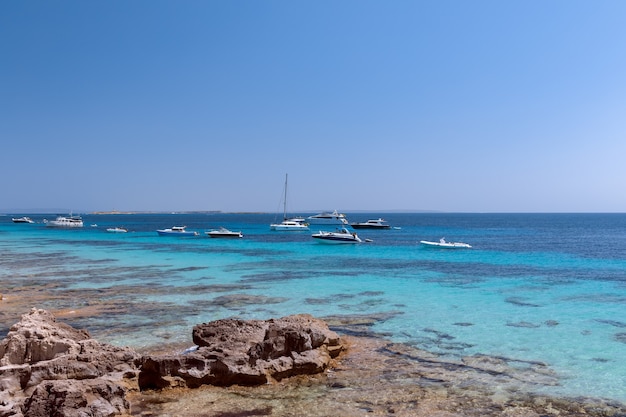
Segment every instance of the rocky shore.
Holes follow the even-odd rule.
[[[505,358],[474,356],[455,362],[444,360],[425,351],[375,338],[342,336],[331,330],[325,322],[307,315],[298,315],[263,321],[229,319],[200,324],[193,328],[194,347],[180,353],[140,354],[130,348],[117,347],[97,342],[85,330],[78,330],[58,321],[49,311],[33,309],[12,326],[8,335],[0,344],[0,417],[79,416],[187,416],[191,417],[300,416],[508,416],[517,417],[576,416],[626,416],[625,405],[597,399],[549,397],[532,393],[543,387],[559,383],[545,363],[515,363]]]
[[[271,383],[293,376],[318,373],[327,369],[333,357],[337,357],[343,348],[338,335],[330,330],[324,322],[307,315],[298,315],[264,321],[247,321],[228,319],[196,325],[193,330],[193,339],[196,347],[182,353],[165,355],[140,355],[130,348],[122,348],[100,343],[90,337],[89,333],[59,322],[49,311],[33,309],[11,328],[7,336],[0,344],[0,417],[88,416],[97,417],[103,416],[130,415],[132,408],[126,393],[177,388],[196,388],[204,385],[221,386],[254,386]]]

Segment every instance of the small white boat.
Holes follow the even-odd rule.
[[[231,231],[223,227],[220,227],[220,228],[216,230],[212,230],[208,232],[204,232],[210,237],[215,238],[242,238],[243,236],[242,232],[240,231],[237,232]]]
[[[198,232],[192,231],[187,231],[185,226],[174,226],[170,228],[157,230],[157,233],[161,236],[178,236],[182,237],[199,236]]]
[[[68,228],[78,228],[84,226],[82,218],[79,216],[72,216],[68,217],[58,216],[56,220],[50,221],[45,221],[47,227]]]
[[[23,216],[25,217],[16,218],[12,218],[12,221],[15,223],[34,223],[34,221],[29,217]]]
[[[370,219],[365,222],[355,223],[349,224],[355,229],[390,229],[390,226],[384,219],[380,218],[378,219]]]
[[[420,241],[421,244],[430,247],[434,247],[450,249],[458,249],[471,248],[472,246],[466,243],[458,242],[449,242],[444,239],[446,238],[441,238],[439,242],[427,241],[423,241],[425,240]]]
[[[125,228],[121,227],[116,227],[112,228],[107,228],[106,231],[112,233],[126,233],[129,231]]]
[[[341,228],[334,232],[322,231],[312,235],[313,238],[317,239],[318,242],[335,244],[350,243],[361,243],[362,241],[356,233],[352,233],[345,228]]]
[[[345,216],[345,214],[339,213],[335,210],[331,213],[325,212],[307,217],[307,222],[311,225],[348,225],[348,222]]]

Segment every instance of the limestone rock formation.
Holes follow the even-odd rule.
[[[159,356],[141,356],[131,349],[102,344],[91,338],[88,332],[57,322],[52,314],[44,310],[33,309],[12,327],[6,338],[0,342],[0,417],[76,416],[107,417],[130,414],[130,405],[126,398],[128,389],[156,389],[176,386],[195,387],[205,384],[224,386],[236,384],[255,385],[299,374],[310,374],[323,371],[342,349],[339,337],[322,321],[305,314],[264,321],[248,321],[229,319],[198,325],[193,330],[193,337],[199,348],[186,354]]]
[[[278,319],[245,321],[236,319],[224,319],[198,325],[193,328],[193,340],[200,348],[185,355],[175,355],[144,358],[139,377],[139,384],[141,389],[175,386],[196,387],[203,384],[224,386],[233,385],[256,385],[300,374],[312,374],[321,372],[329,366],[331,359],[337,356],[342,350],[339,336],[328,328],[324,322],[309,315],[295,315]]]
[[[125,397],[125,389],[121,383],[124,378],[136,376],[141,357],[132,350],[99,343],[89,337],[89,333],[58,322],[52,314],[44,310],[34,309],[23,316],[20,322],[12,326],[6,338],[0,342],[0,416],[33,417],[57,415],[70,416],[113,416],[129,412],[129,404]]]

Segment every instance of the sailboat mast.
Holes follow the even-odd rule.
[[[286,172],[285,181],[285,185],[284,206],[284,212],[283,219],[285,220],[287,219],[286,215],[287,197],[287,187],[288,175]]]

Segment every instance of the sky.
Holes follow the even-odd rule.
[[[288,210],[293,213],[327,210],[432,210],[448,212],[626,212],[626,2],[621,0],[479,0],[381,1],[361,0],[105,1],[0,1],[0,210],[60,208],[70,211],[169,211],[202,210],[282,212],[283,185],[288,172]]]

